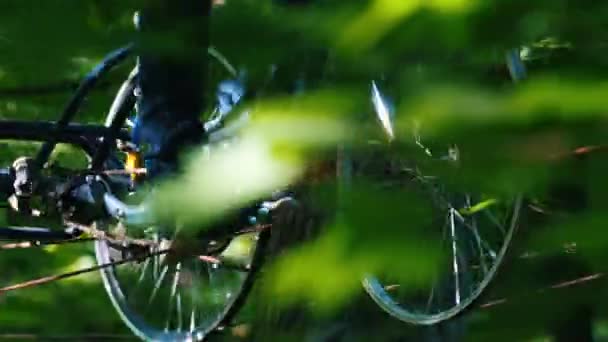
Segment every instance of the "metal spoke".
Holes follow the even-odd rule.
[[[431,309],[431,306],[433,302],[435,293],[435,284],[433,283],[428,301],[427,300],[426,312],[429,313]]]
[[[162,270],[158,279],[156,279],[156,282],[148,301],[148,306],[150,305],[155,298],[160,287],[168,271],[169,267],[168,265],[165,265]]]
[[[156,279],[158,278],[160,271],[160,259],[159,257],[155,257],[153,260],[153,278]],[[160,241],[158,233],[155,233],[153,239],[156,245],[158,245]]]
[[[199,278],[201,274],[200,263],[195,261],[193,264],[194,272],[194,276],[191,281],[191,297],[192,307],[190,321],[190,332],[193,334],[197,326],[196,321],[196,315],[198,306],[198,302],[200,299],[197,289],[198,287],[194,285],[199,283]],[[199,316],[202,318],[202,314]]]
[[[192,307],[190,319],[190,333],[193,333],[196,327],[196,316],[195,318],[196,311],[194,307]]]
[[[140,273],[140,275],[136,284],[136,288],[139,286],[145,277],[147,269],[150,263],[150,258],[148,258],[144,263],[141,268]]]
[[[176,300],[177,316],[177,331],[182,331],[183,325],[182,307],[181,294],[182,293],[178,292]]]
[[[481,238],[478,231],[477,220],[474,218],[472,218],[472,222],[470,225],[465,222],[465,226],[469,228],[473,234],[475,240],[474,243],[476,248],[479,252],[479,258],[480,267],[482,270],[484,276],[488,273],[488,269],[485,258],[486,258],[482,245]],[[467,194],[465,198],[467,208],[471,208],[471,197]],[[466,221],[463,216],[461,220]]]
[[[453,271],[455,283],[455,301],[456,305],[459,305],[461,300],[460,295],[460,290],[459,277],[460,279],[459,270],[457,248],[457,244],[456,229],[455,225],[454,216],[455,209],[452,208],[450,211],[450,219],[451,237],[452,247],[453,267]]]
[[[484,273],[484,275],[488,273],[488,268],[485,259],[486,256],[483,249],[482,244],[481,238],[479,235],[477,228],[477,221],[473,221],[473,233],[475,240],[475,242],[480,254],[480,260],[479,260]]]
[[[220,266],[217,264],[207,264],[206,266],[209,282],[209,288],[210,290],[213,289],[217,290],[217,287],[215,286],[216,282],[215,283],[212,269],[214,270],[218,268]],[[215,298],[216,293],[213,293],[213,300],[214,302]],[[214,311],[213,315],[215,316],[216,314]]]
[[[173,310],[173,302],[176,300],[177,288],[179,280],[181,265],[181,263],[177,263],[175,267],[175,271],[171,287],[170,295],[168,301],[167,318],[165,322],[165,331],[168,331],[170,326],[171,318]]]
[[[180,280],[182,276],[182,264],[178,262],[178,267],[176,272],[176,276],[175,280],[176,284],[175,286],[177,291],[176,296],[177,330],[181,331],[183,327],[182,305],[181,296],[181,287]]]
[[[487,250],[492,258],[495,259],[497,254],[496,253],[492,248],[493,247],[489,246],[487,242],[479,236],[478,231],[475,227],[468,223],[466,219],[456,210],[454,210],[454,214],[455,218],[458,218],[459,222],[470,230]]]

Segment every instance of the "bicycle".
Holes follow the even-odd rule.
[[[19,248],[45,245],[94,241],[96,256],[105,286],[121,317],[140,338],[156,340],[199,340],[234,315],[249,288],[263,249],[266,233],[261,224],[254,226],[247,221],[235,232],[237,244],[211,238],[212,231],[200,246],[180,247],[180,253],[175,253],[176,247],[169,240],[173,235],[159,236],[158,232],[139,230],[140,237],[116,233],[120,228],[137,226],[147,219],[144,207],[124,204],[118,197],[131,191],[132,182],[141,170],[128,167],[135,152],[126,152],[126,159],[117,155],[116,141],[125,146],[129,145],[130,135],[124,128],[134,104],[134,72],[122,85],[109,111],[105,125],[88,125],[70,124],[85,98],[100,78],[128,57],[132,47],[128,46],[112,52],[92,71],[86,76],[57,122],[36,122],[2,121],[0,125],[0,139],[39,141],[44,142],[36,157],[21,157],[1,172],[3,200],[8,202],[9,212],[17,225],[19,220],[37,221],[48,226],[34,227],[27,225],[0,228],[0,239],[19,243],[8,246]],[[132,280],[135,284],[150,285],[150,276],[157,276],[163,279],[172,273],[178,274],[172,278],[173,291],[165,292],[166,284],[156,284],[149,300],[154,307],[164,300],[181,312],[189,309],[188,320],[171,321],[157,316],[157,312],[147,312],[144,320],[138,318],[124,300],[127,294],[125,286]],[[52,163],[51,156],[56,144],[70,144],[87,154],[90,166],[84,170],[71,170]],[[199,300],[204,309],[196,310],[189,308],[185,298],[191,299],[190,294],[183,294],[177,282],[186,282],[189,276],[192,288],[198,288],[191,295],[209,296]],[[236,253],[241,259],[230,266],[218,256],[229,260],[239,242],[242,246],[240,254]],[[4,287],[1,293],[39,284],[41,280]],[[152,330],[146,323],[155,319],[166,323],[165,329]],[[250,220],[260,211],[268,210],[261,204],[252,206],[250,215],[243,219]],[[132,268],[127,267],[120,270],[115,266],[132,262]],[[216,292],[200,291],[201,287],[210,286]],[[113,223],[116,230],[104,229],[103,225]],[[226,287],[220,288],[208,285],[220,282]],[[160,262],[173,258],[169,266]],[[134,271],[140,271],[137,278],[133,279]],[[212,251],[216,256],[208,256]]]
[[[430,195],[438,220],[432,222],[431,226],[442,226],[441,235],[447,245],[447,259],[440,267],[446,272],[438,274],[426,288],[402,289],[399,281],[390,275],[368,275],[363,280],[363,287],[380,308],[396,319],[415,325],[432,325],[444,322],[465,312],[479,299],[495,277],[506,256],[513,237],[521,222],[525,205],[523,194],[492,196],[469,193],[464,193],[459,189],[453,190],[441,184],[441,176],[424,174],[424,166],[393,157],[382,176],[382,181],[394,182],[410,191],[421,191]],[[415,143],[423,153],[424,159],[416,159],[420,164],[429,163],[435,166],[428,168],[437,170],[437,164],[443,169],[442,177],[457,172],[462,153],[456,144],[441,148],[426,146],[417,132],[412,132]],[[375,112],[389,142],[393,139],[395,130],[390,122],[390,109],[377,85],[372,82],[372,98]],[[507,52],[505,62],[512,80],[517,83],[526,77],[526,68],[518,49]],[[358,176],[370,177],[365,163],[370,162],[363,157],[354,155],[353,159],[363,165],[354,168],[350,167],[340,173],[340,177],[351,179]]]
[[[277,199],[253,205],[249,213],[237,219],[239,228],[227,236],[214,237],[214,231],[207,232],[205,246],[177,253],[187,260],[198,258],[202,263],[197,265],[172,261],[169,266],[162,266],[166,253],[173,257],[171,238],[154,229],[140,230],[141,237],[125,234],[129,226],[144,226],[148,224],[144,207],[124,204],[126,195],[133,190],[133,182],[141,171],[136,147],[129,144],[128,120],[134,106],[134,73],[125,81],[112,103],[104,125],[79,125],[71,123],[84,99],[100,78],[128,57],[131,47],[126,47],[111,54],[85,78],[58,121],[54,123],[7,121],[0,122],[0,139],[33,140],[45,142],[35,158],[18,158],[11,167],[4,168],[0,174],[0,186],[3,198],[19,216],[60,216],[56,225],[69,227],[62,230],[21,226],[0,228],[0,239],[15,241],[34,241],[39,245],[94,240],[97,257],[105,287],[121,317],[139,337],[153,339],[200,339],[229,322],[244,301],[262,261],[262,254],[270,231],[267,227],[267,213],[277,205]],[[214,289],[204,303],[214,309],[213,317],[204,322],[193,313],[187,323],[184,317],[175,321],[157,322],[156,313],[135,312],[125,288],[131,281],[136,285],[148,281],[149,293],[155,302],[164,301],[173,306],[167,311],[183,311],[187,295],[180,292],[181,278],[196,275],[203,277],[202,272],[209,273],[203,285]],[[394,294],[376,276],[364,279],[364,287],[381,307],[399,319],[417,324],[432,324],[449,319],[467,308],[481,293],[493,277],[505,253],[516,226],[514,222],[495,243],[501,245],[494,263],[476,290],[466,295],[466,300],[458,299],[456,307],[438,309],[441,314],[414,316],[407,312],[392,298]],[[71,170],[47,163],[57,143],[75,145],[90,157],[90,167],[86,170]],[[364,175],[366,171],[361,165],[349,165],[367,157],[355,155],[351,157],[343,154],[339,158],[338,179],[346,184],[350,178]],[[208,122],[207,128],[211,131],[210,145],[233,136],[233,127],[221,128],[223,118],[219,116]],[[373,101],[381,123],[389,130],[383,94],[377,84],[372,84]],[[231,252],[239,243],[251,245],[245,249],[245,260],[234,264],[229,262]],[[464,206],[451,205],[449,209],[451,220],[468,219],[458,207],[474,206],[470,199]],[[158,299],[159,283],[171,275],[174,279],[164,298]],[[127,156],[125,161],[117,152],[116,140]],[[131,262],[135,265],[122,271],[117,266]],[[235,284],[226,288],[216,285],[222,281]],[[158,328],[151,328],[149,322],[153,322]],[[149,270],[154,279],[147,279]]]

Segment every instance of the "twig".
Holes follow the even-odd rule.
[[[549,290],[561,289],[578,285],[585,283],[602,278],[606,275],[603,273],[597,273],[566,281],[551,285],[547,287],[539,289],[534,292],[538,293],[543,293]],[[492,307],[506,303],[510,300],[521,298],[526,295],[519,295],[519,296],[508,298],[503,298],[490,301],[483,304],[479,305],[479,308],[484,309]]]
[[[92,333],[77,335],[44,335],[30,334],[10,333],[8,334],[0,334],[0,340],[57,340],[61,341],[70,340],[84,341],[101,340],[134,340],[134,337],[132,335],[120,334],[114,334]]]
[[[266,230],[272,227],[272,224],[265,224],[263,225],[256,225],[248,227],[245,228],[236,232],[235,232],[234,236],[242,234],[254,233],[258,233]]]
[[[12,291],[36,286],[72,277],[91,272],[98,271],[105,268],[120,265],[140,259],[144,257],[150,257],[163,254],[168,253],[170,249],[166,249],[142,256],[127,258],[121,260],[94,266],[74,271],[56,275],[48,276],[24,282],[0,288],[0,294],[6,293]]]

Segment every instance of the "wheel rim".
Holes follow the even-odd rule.
[[[521,209],[522,200],[521,196],[516,196],[511,206],[509,222],[505,229],[501,243],[494,242],[495,248],[485,242],[479,228],[476,229],[477,234],[472,234],[467,240],[473,244],[472,248],[467,251],[467,255],[452,256],[447,264],[451,264],[451,270],[447,270],[441,280],[432,282],[432,286],[421,291],[405,291],[399,294],[399,288],[382,278],[375,276],[366,276],[362,284],[373,300],[384,310],[394,317],[406,322],[423,325],[432,325],[451,318],[466,310],[483,292],[496,275],[498,269],[504,258],[517,226]],[[452,208],[447,216],[454,219],[458,211]],[[451,224],[449,231],[458,231],[457,224]],[[458,254],[463,246],[456,246]],[[419,295],[426,290],[426,298]],[[445,286],[446,279],[451,282]],[[451,250],[454,246],[448,246]],[[470,251],[479,252],[474,254]],[[460,227],[470,229],[470,227]]]
[[[143,339],[159,341],[184,341],[201,340],[211,331],[221,325],[241,295],[247,288],[251,270],[250,266],[255,260],[259,233],[248,233],[235,238],[222,253],[215,257],[233,259],[232,268],[210,263],[195,255],[174,259],[167,255],[158,255],[121,266],[112,267],[102,270],[102,279],[113,304],[123,320],[136,335]],[[96,246],[96,253],[99,263],[108,263],[120,260],[126,256],[105,241],[97,241]],[[165,248],[171,243],[166,239],[161,239],[160,243],[150,248],[151,252]],[[238,263],[243,266],[240,270],[233,267]]]
[[[125,324],[139,337],[146,340],[165,341],[186,341],[201,340],[212,331],[230,319],[237,311],[251,286],[254,274],[262,257],[263,243],[266,239],[266,232],[256,232],[233,236],[219,254],[211,257],[231,262],[229,267],[201,260],[201,255],[189,254],[176,262],[170,258],[161,256],[148,257],[143,260],[100,270],[104,286],[114,306]],[[120,89],[106,119],[105,126],[111,126],[122,104],[134,95],[130,89],[138,68],[134,68],[129,79]],[[95,250],[98,264],[106,264],[121,260],[126,256],[106,241],[95,241]],[[173,239],[166,233],[150,227],[147,231],[136,232],[145,236],[134,236],[127,234],[129,238],[164,241],[146,252],[152,253],[172,244]],[[209,244],[208,239],[205,243],[201,238],[200,244]],[[126,122],[128,130],[134,128]],[[113,229],[121,229],[117,225]]]
[[[379,163],[363,156],[350,172],[352,177],[363,176],[368,180],[380,180],[385,188],[387,182],[393,186],[401,184],[402,180],[394,181],[390,177],[404,178],[402,170],[406,170],[408,182],[413,181],[422,186],[422,192],[428,194],[440,223],[440,234],[439,250],[444,257],[437,274],[426,288],[392,281],[390,276],[370,275],[363,278],[363,287],[381,308],[393,316],[403,321],[415,324],[430,325],[452,318],[466,309],[481,295],[495,275],[499,266],[503,260],[519,221],[522,199],[519,195],[508,198],[496,198],[471,195],[449,190],[435,177],[422,176],[418,167],[412,167],[400,159],[396,162],[394,157],[388,157],[382,151],[377,157],[386,161]],[[451,168],[456,167],[445,161],[455,159],[443,157],[438,162]],[[387,168],[393,168],[397,165],[398,172],[386,172]],[[381,175],[377,174],[379,168],[383,170]],[[367,168],[373,168],[371,175]],[[432,163],[437,161],[434,157]]]

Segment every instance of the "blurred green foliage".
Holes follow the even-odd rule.
[[[443,182],[460,190],[505,195],[525,192],[549,214],[529,217],[516,238],[515,256],[538,251],[541,256],[534,258],[514,258],[497,280],[489,298],[512,298],[504,305],[476,311],[470,316],[467,340],[532,340],[549,334],[568,317],[586,309],[595,314],[594,329],[597,338],[607,339],[605,282],[599,281],[573,289],[549,290],[540,295],[535,289],[592,272],[604,272],[608,237],[605,233],[606,158],[601,151],[582,158],[562,157],[581,145],[605,145],[608,128],[605,109],[608,73],[606,27],[608,3],[588,0],[495,0],[491,1],[443,0],[424,1],[412,0],[319,0],[306,7],[287,8],[267,1],[227,0],[225,5],[213,11],[211,44],[245,75],[250,92],[246,104],[255,119],[242,144],[218,157],[221,161],[211,165],[194,158],[194,167],[161,198],[160,208],[202,225],[262,193],[294,181],[310,161],[323,159],[340,144],[356,150],[369,139],[385,145],[372,113],[369,99],[370,80],[375,79],[394,102],[397,138],[391,148],[415,162],[427,173],[441,176]],[[413,194],[378,192],[356,186],[341,220],[330,221],[317,238],[299,245],[271,263],[261,284],[263,295],[246,306],[242,320],[260,320],[270,303],[310,303],[312,313],[324,313],[323,321],[314,315],[304,327],[273,325],[265,339],[299,337],[316,327],[322,331],[331,322],[345,322],[348,340],[377,338],[407,335],[411,329],[384,317],[368,300],[360,299],[359,278],[367,272],[391,270],[412,286],[428,281],[440,258],[424,228],[428,226],[429,212]],[[140,0],[3,0],[0,6],[0,119],[55,120],[81,77],[108,52],[132,40],[132,12],[141,6]],[[126,333],[95,275],[0,296],[0,333],[75,334],[90,332]],[[92,253],[87,247],[63,247],[32,252],[8,251],[0,255],[0,285],[92,263]],[[117,87],[131,65],[114,71],[89,97],[78,119],[84,122],[102,122]],[[459,146],[461,161],[457,173],[427,162],[427,156],[414,143],[413,134],[417,130],[424,144],[438,150],[451,143]],[[531,78],[513,86],[504,63],[505,51],[522,45]],[[0,158],[6,164],[16,156],[33,150],[33,145],[3,141]],[[59,158],[74,167],[81,166],[84,158],[68,149],[58,149]],[[210,93],[227,74],[213,63],[209,81]],[[297,80],[303,81],[308,91],[294,96],[290,92]],[[576,253],[565,258],[562,244],[576,242]],[[579,190],[575,194],[556,191],[563,183]],[[240,197],[226,191],[237,183],[243,190]],[[197,211],[191,205],[204,203],[208,211]]]

